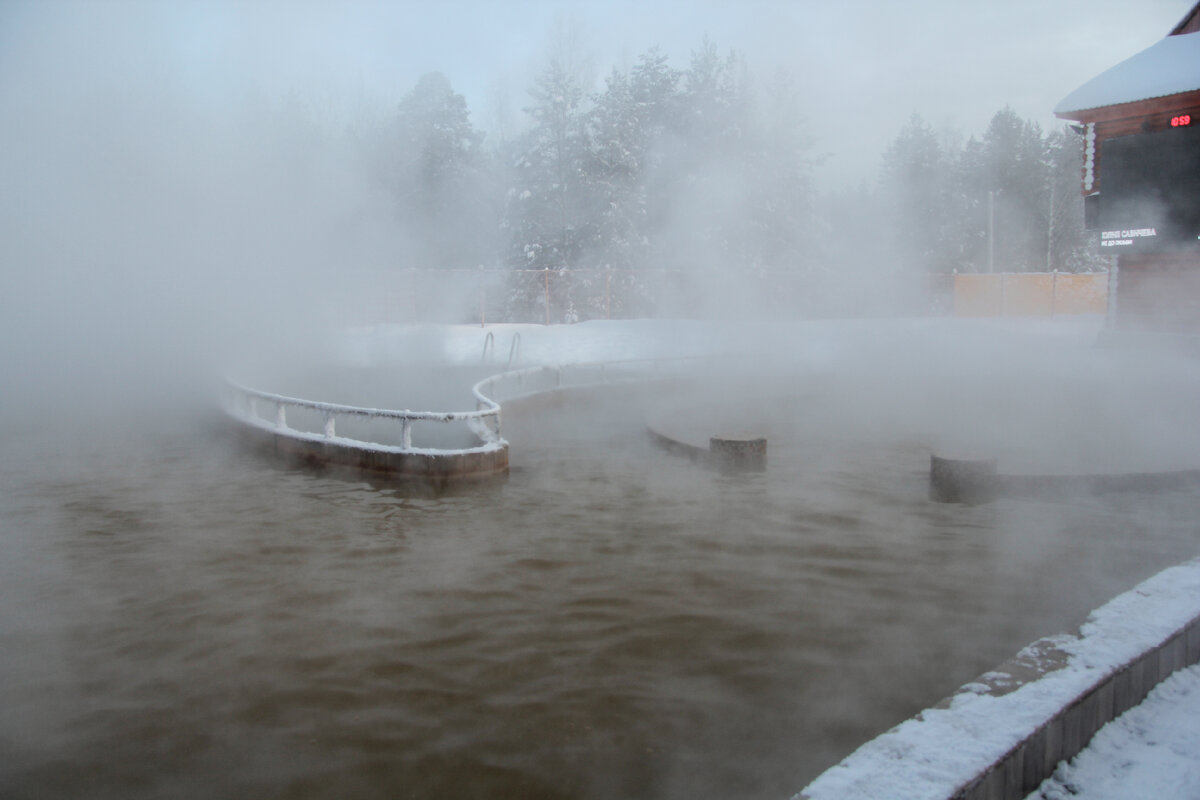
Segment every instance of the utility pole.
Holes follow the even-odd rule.
[[[988,196],[988,274],[994,273],[994,201],[995,191],[989,189]]]
[[[1052,176],[1050,184],[1050,195],[1047,238],[1046,265],[1047,272],[1052,272],[1052,264],[1053,242],[1055,219],[1055,184],[1056,182]]]

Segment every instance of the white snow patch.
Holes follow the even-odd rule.
[[[1090,346],[1103,326],[1103,314],[1039,319],[990,319],[920,318],[733,323],[692,320],[594,320],[570,325],[510,324],[469,325],[387,324],[353,327],[342,337],[339,354],[346,363],[367,367],[419,357],[431,363],[462,365],[488,363],[503,371],[512,352],[515,366],[582,363],[663,357],[680,357],[756,353],[827,362],[847,348],[902,339],[915,349],[932,344],[969,338],[985,342],[1006,341],[1014,337],[1050,344]],[[485,354],[485,341],[490,333],[493,339]]]
[[[1200,798],[1200,675],[1200,664],[1176,672],[1152,691],[1144,701],[1098,731],[1087,747],[1069,763],[1061,763],[1053,776],[1028,796],[1028,800],[1129,800],[1135,798]]]

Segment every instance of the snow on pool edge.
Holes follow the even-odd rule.
[[[886,798],[894,800],[938,800],[948,798],[982,774],[1082,696],[1149,651],[1161,645],[1200,616],[1200,558],[1163,571],[1091,613],[1077,635],[1058,635],[1031,645],[1022,654],[1052,650],[1064,657],[1063,665],[1005,694],[983,694],[991,689],[983,683],[968,684],[949,700],[948,707],[929,709],[866,744],[815,779],[796,798],[807,800]]]

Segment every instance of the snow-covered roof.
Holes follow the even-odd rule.
[[[1146,49],[1093,78],[1068,95],[1055,107],[1054,112],[1059,115],[1096,108],[1146,100],[1200,89],[1200,32],[1168,36]]]

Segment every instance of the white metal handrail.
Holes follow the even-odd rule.
[[[464,422],[481,442],[481,446],[467,450],[489,450],[503,444],[499,431],[500,405],[485,397],[477,400],[477,409],[473,411],[449,412],[419,411],[362,407],[308,400],[258,390],[227,380],[225,409],[236,418],[249,424],[301,438],[333,440],[368,449],[444,452],[436,448],[414,448],[412,442],[412,423],[418,421],[442,423]],[[396,447],[337,436],[336,421],[342,416],[372,419],[391,419],[400,421],[400,446]],[[322,414],[323,424],[321,434],[290,427],[287,420],[288,408],[311,410]],[[271,418],[263,417],[259,406],[264,401],[273,412]]]
[[[563,388],[644,380],[649,377],[664,376],[671,365],[710,361],[721,356],[696,356],[616,360],[529,367],[497,373],[476,383],[471,389],[477,403],[474,411],[442,412],[371,408],[309,400],[262,391],[226,380],[225,409],[235,418],[253,426],[301,439],[334,442],[363,449],[434,454],[493,450],[506,444],[501,435],[501,403],[498,397],[508,400]],[[464,422],[481,443],[478,447],[457,450],[412,447],[412,424],[418,421],[442,423]],[[398,420],[400,424],[400,446],[391,446],[337,435],[336,421],[341,416]],[[290,427],[287,418],[288,408],[310,410],[322,415],[323,424],[320,433]]]

